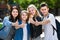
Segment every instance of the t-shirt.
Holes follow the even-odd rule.
[[[36,38],[42,34],[42,25],[36,26],[34,24],[30,23],[30,27],[31,35],[32,38]],[[36,21],[37,19],[38,22],[42,21],[41,18],[42,17],[36,16],[38,17],[33,17],[33,20]]]
[[[23,40],[27,40],[27,26],[26,28],[27,24],[25,24],[25,27],[23,29]]]
[[[43,25],[44,28],[45,37],[44,40],[57,40],[57,36],[55,31],[55,34],[53,35],[53,27],[52,26],[53,25],[56,28],[56,23],[55,23],[55,19],[53,14],[49,13],[46,17],[45,16],[43,20],[50,20],[50,23],[48,23],[49,24]],[[51,25],[52,24],[52,25]],[[54,38],[55,37],[55,38]]]

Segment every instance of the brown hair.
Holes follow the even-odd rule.
[[[40,8],[45,6],[48,7],[48,4],[46,2],[42,2],[40,5]]]

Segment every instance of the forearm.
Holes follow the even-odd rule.
[[[4,20],[3,23],[5,26],[12,26],[12,22],[11,22],[8,20]]]
[[[10,22],[8,17],[5,17],[3,21],[3,25],[6,26],[12,26],[12,22]]]
[[[49,20],[45,20],[38,23],[41,25],[45,25],[49,23],[51,21]]]

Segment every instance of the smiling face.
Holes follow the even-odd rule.
[[[36,10],[32,7],[29,8],[29,13],[34,16],[36,14]]]
[[[40,8],[41,13],[45,16],[46,15],[48,14],[49,10],[50,9],[46,6],[44,6]]]
[[[23,12],[21,15],[21,19],[25,21],[26,21],[28,17],[27,13]]]
[[[18,15],[18,10],[17,9],[13,9],[12,11],[12,15],[15,19]]]

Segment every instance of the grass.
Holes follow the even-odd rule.
[[[2,28],[2,24],[0,22],[0,28]]]

